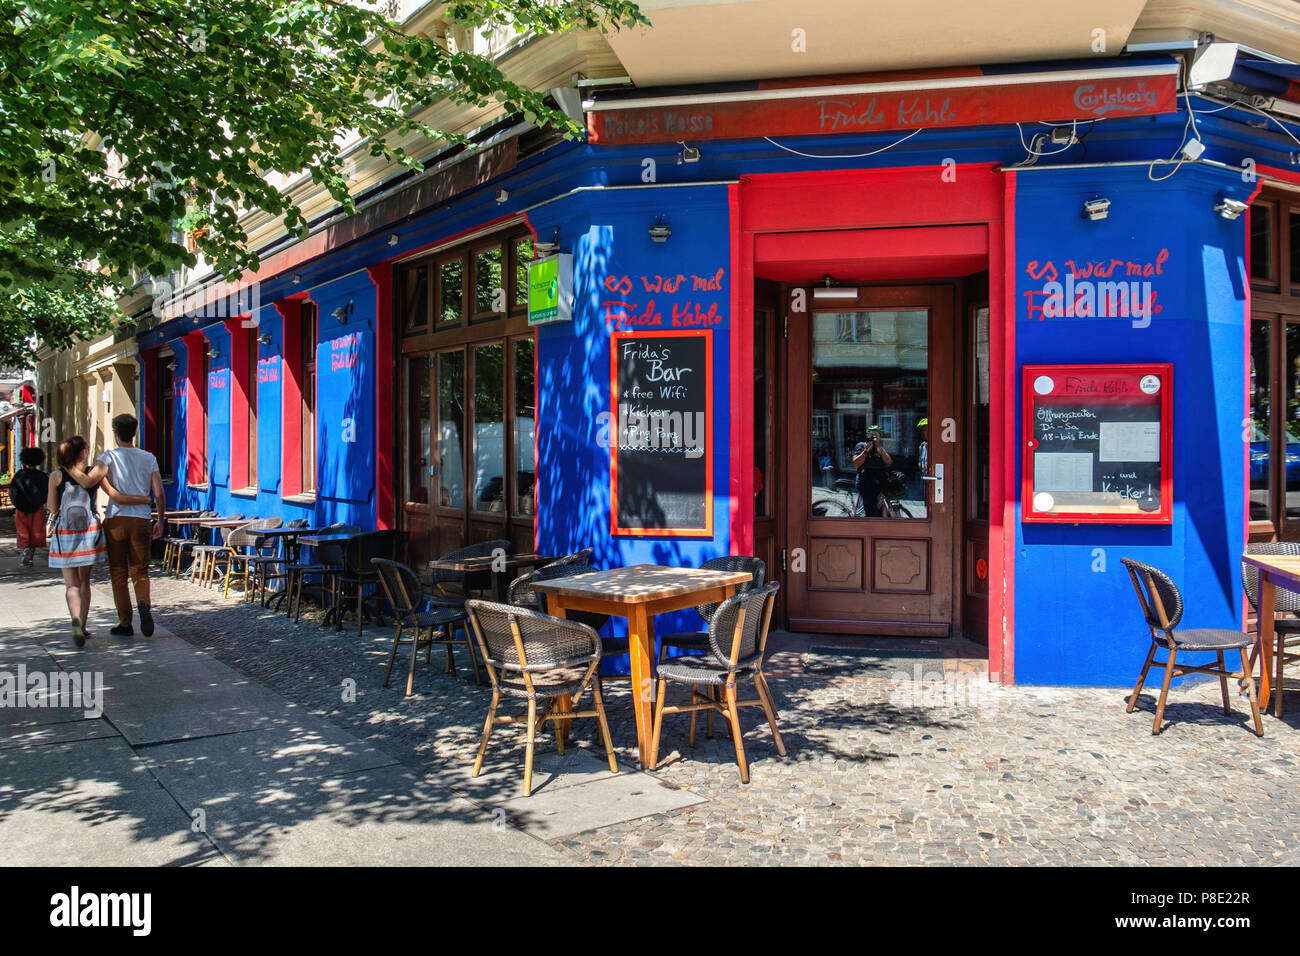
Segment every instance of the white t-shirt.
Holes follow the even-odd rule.
[[[119,447],[104,452],[97,460],[107,466],[109,480],[120,493],[128,495],[151,496],[151,476],[158,468],[156,457],[151,453],[135,447]],[[126,516],[150,518],[152,513],[149,505],[120,505],[109,499],[106,517]]]

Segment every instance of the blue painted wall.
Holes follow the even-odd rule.
[[[1015,673],[1018,684],[1132,685],[1149,645],[1146,628],[1121,557],[1130,556],[1162,568],[1172,576],[1188,600],[1184,626],[1240,627],[1240,556],[1244,543],[1243,507],[1245,491],[1242,427],[1245,365],[1245,292],[1242,223],[1225,221],[1211,209],[1220,194],[1246,199],[1253,187],[1234,174],[1202,167],[1185,168],[1165,182],[1151,182],[1145,165],[1104,169],[1046,170],[1019,174],[1016,195],[1015,295],[1017,395],[1017,490],[1023,464],[1018,370],[1025,364],[1078,363],[1173,363],[1173,524],[1141,527],[1017,523],[1015,562]],[[1072,259],[1081,271],[1086,261],[1156,262],[1167,249],[1160,273],[1150,278],[1157,300],[1149,326],[1143,318],[1043,318],[1028,305],[1049,276],[1042,274],[1050,259],[1063,280]],[[1079,217],[1083,202],[1096,195],[1111,199],[1109,218],[1094,222]]]

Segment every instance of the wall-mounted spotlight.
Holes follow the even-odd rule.
[[[1247,210],[1248,204],[1239,200],[1224,197],[1220,197],[1217,203],[1213,208],[1224,220],[1237,220]]]
[[[1094,198],[1086,201],[1083,205],[1080,217],[1095,221],[1106,219],[1108,216],[1110,204],[1110,200],[1106,198]]]
[[[678,156],[677,163],[679,165],[685,163],[690,164],[699,162],[701,158],[701,153],[699,148],[686,145],[683,141],[678,141],[682,148]]]
[[[503,188],[496,190],[495,199],[498,204],[504,204],[509,198],[509,194],[508,190]]]
[[[272,343],[273,339],[272,335],[269,333],[262,333],[257,340],[264,345],[268,345]]]
[[[855,287],[843,287],[834,285],[835,280],[831,276],[827,275],[824,280],[825,285],[813,288],[813,297],[815,301],[841,300],[857,300],[859,290]]]
[[[350,299],[345,306],[340,306],[333,310],[331,315],[342,324],[346,324],[353,311],[354,305],[353,300]]]
[[[666,243],[671,234],[671,228],[664,220],[661,215],[652,226],[648,230],[650,238],[656,243]]]
[[[534,244],[534,258],[539,259],[546,258],[554,255],[559,252],[560,246],[560,229],[556,226],[551,242],[545,242],[539,241]]]
[[[390,247],[395,246],[399,243],[400,239],[399,235],[394,233],[389,235],[387,243]]]
[[[171,371],[175,371],[178,367],[175,359],[173,358],[165,364],[165,368]]]
[[[213,346],[207,350],[206,354],[209,358],[214,359],[218,358],[220,355],[220,351],[217,347]]]
[[[302,275],[295,273],[292,278],[292,283],[296,285],[301,283],[302,279]]]

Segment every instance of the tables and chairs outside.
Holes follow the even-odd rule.
[[[1280,615],[1300,613],[1300,542],[1272,542],[1249,545],[1242,559],[1243,584],[1250,606],[1257,611],[1257,640],[1251,654],[1252,673],[1255,660],[1263,660],[1261,669],[1260,706],[1265,709],[1274,693],[1274,714],[1280,718],[1283,714],[1283,665],[1300,659],[1300,653],[1287,650],[1300,644],[1300,618]],[[1272,609],[1265,629],[1264,592],[1267,592]]]
[[[429,663],[432,647],[436,644],[444,645],[446,654],[446,673],[456,676],[456,668],[453,650],[456,630],[459,629],[472,666],[476,683],[481,684],[479,669],[464,610],[460,608],[444,607],[426,611],[420,609],[425,602],[419,577],[409,567],[393,560],[376,557],[371,559],[384,592],[397,617],[397,625],[383,680],[383,686],[388,687],[399,647],[406,644],[411,647],[406,696],[412,694],[417,657],[421,647],[425,648],[425,664]],[[409,637],[402,636],[409,629]]]

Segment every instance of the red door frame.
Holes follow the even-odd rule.
[[[988,266],[990,277],[990,375],[1003,385],[990,390],[989,679],[1010,685],[1014,677],[1014,458],[1008,438],[1014,434],[1014,315],[1007,307],[1014,299],[1014,173],[999,171],[994,163],[752,175],[728,187],[730,204],[733,320],[731,328],[731,404],[738,422],[752,421],[754,413],[752,387],[753,325],[745,319],[754,311],[755,237],[762,233],[911,227],[911,251],[894,249],[893,255],[916,255],[924,251],[926,235],[954,225],[985,225],[988,229]],[[753,547],[753,429],[741,428],[731,446],[731,540],[734,553],[749,553]]]

